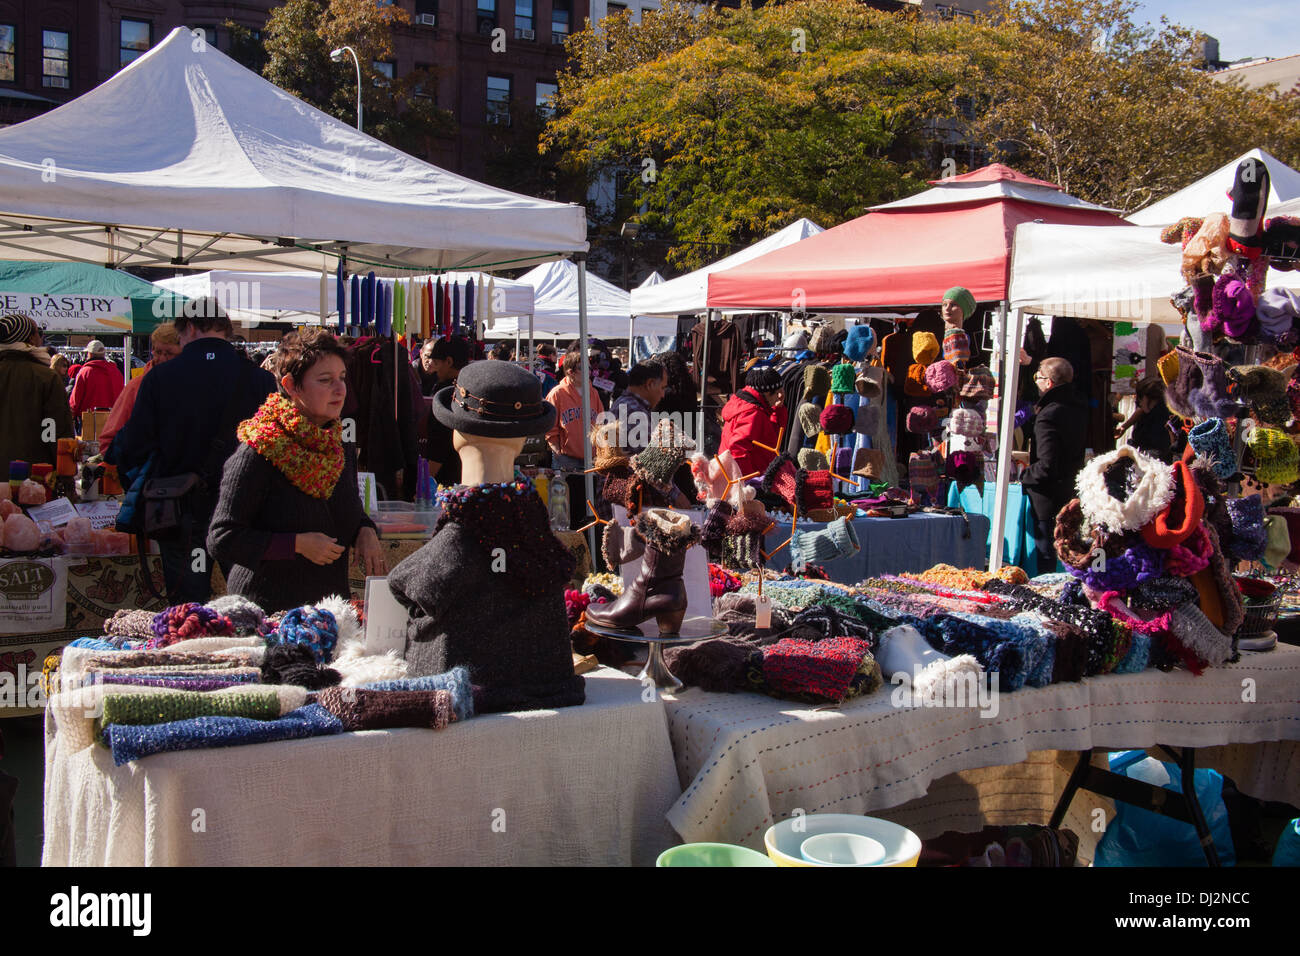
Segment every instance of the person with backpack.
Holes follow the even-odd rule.
[[[225,463],[237,447],[236,428],[240,422],[253,417],[267,397],[277,391],[275,377],[246,361],[230,340],[234,325],[214,297],[188,300],[173,321],[181,344],[181,355],[153,369],[143,378],[130,418],[114,439],[107,456],[118,466],[125,485],[147,465],[150,480],[197,476],[196,486],[185,495],[181,508],[185,517],[181,529],[158,541],[169,603],[207,602],[211,596],[211,559],[205,545]]]

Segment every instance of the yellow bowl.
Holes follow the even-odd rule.
[[[793,817],[772,826],[765,832],[764,841],[768,856],[780,867],[816,867],[801,857],[801,848],[804,839],[826,833],[849,833],[863,835],[878,841],[886,847],[886,858],[878,865],[884,867],[916,867],[921,850],[921,840],[907,828],[882,819],[848,814],[808,814]]]

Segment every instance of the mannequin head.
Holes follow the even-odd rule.
[[[514,462],[521,452],[526,441],[525,437],[496,438],[467,434],[455,429],[453,433],[453,446],[460,457],[462,469],[462,483],[466,485],[509,482],[514,478]]]

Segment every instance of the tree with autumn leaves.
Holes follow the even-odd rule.
[[[699,8],[670,0],[661,12],[643,11],[640,25],[621,15],[589,26],[570,40],[571,69],[560,76],[557,114],[542,135],[541,151],[566,168],[592,177],[617,169],[631,184],[618,218],[634,214],[653,234],[689,241],[673,248],[671,262],[685,269],[704,263],[698,242],[751,242],[803,215],[829,226],[864,213],[869,206],[914,193],[956,166],[999,159],[1085,199],[1131,212],[1193,181],[1244,150],[1260,145],[1291,164],[1300,164],[1300,102],[1218,81],[1195,67],[1196,38],[1190,31],[1167,24],[1154,31],[1135,23],[1133,0],[1002,0],[974,22],[872,10],[849,0],[817,0],[734,10]]]

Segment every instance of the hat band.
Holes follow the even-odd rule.
[[[544,407],[545,402],[502,402],[485,399],[474,395],[458,384],[456,387],[455,404],[467,411],[483,417],[513,420],[537,415],[541,413]]]

